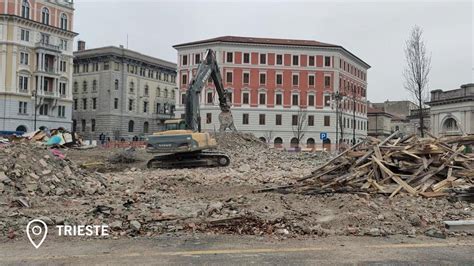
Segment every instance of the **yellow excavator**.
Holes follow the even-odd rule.
[[[207,81],[211,78],[214,84],[218,95],[221,112],[219,115],[220,126],[219,131],[223,132],[227,129],[236,131],[231,112],[228,92],[224,89],[214,50],[207,49],[202,62],[200,64],[195,75],[188,86],[186,93],[185,106],[185,115],[184,119],[174,119],[165,121],[165,131],[155,133],[147,137],[147,144],[146,148],[147,152],[158,154],[147,163],[148,168],[178,168],[212,166],[227,166],[230,162],[229,156],[222,152],[214,151],[217,146],[216,140],[207,132],[201,132],[201,120],[199,106],[199,102],[200,94]]]

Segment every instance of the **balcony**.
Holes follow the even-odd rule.
[[[45,42],[37,42],[36,44],[36,48],[40,48],[57,52],[60,52],[60,46],[58,45],[53,45],[49,43]]]

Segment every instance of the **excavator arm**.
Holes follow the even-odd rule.
[[[218,96],[221,112],[219,116],[220,126],[220,131],[224,131],[228,128],[234,131],[236,131],[233,121],[232,115],[230,111],[230,104],[228,96],[228,92],[224,89],[219,69],[214,51],[210,49],[207,49],[202,61],[198,67],[196,74],[191,81],[187,89],[185,105],[185,120],[187,128],[194,131],[201,131],[201,122],[199,103],[200,94],[207,81],[211,78],[215,86]]]

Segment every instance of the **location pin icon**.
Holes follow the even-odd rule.
[[[27,226],[27,235],[30,241],[35,248],[38,249],[42,244],[46,238],[48,230],[48,228],[45,222],[39,219],[35,219],[31,221],[30,221]],[[37,244],[35,240],[34,240],[31,235],[32,234],[35,236],[42,236],[41,240]],[[30,230],[31,232],[31,234],[30,235]]]

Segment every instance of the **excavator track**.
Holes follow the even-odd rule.
[[[147,166],[149,168],[184,168],[203,167],[207,167],[228,166],[230,163],[230,157],[222,152],[212,151],[197,151],[193,152],[189,152],[159,155],[148,161]]]

